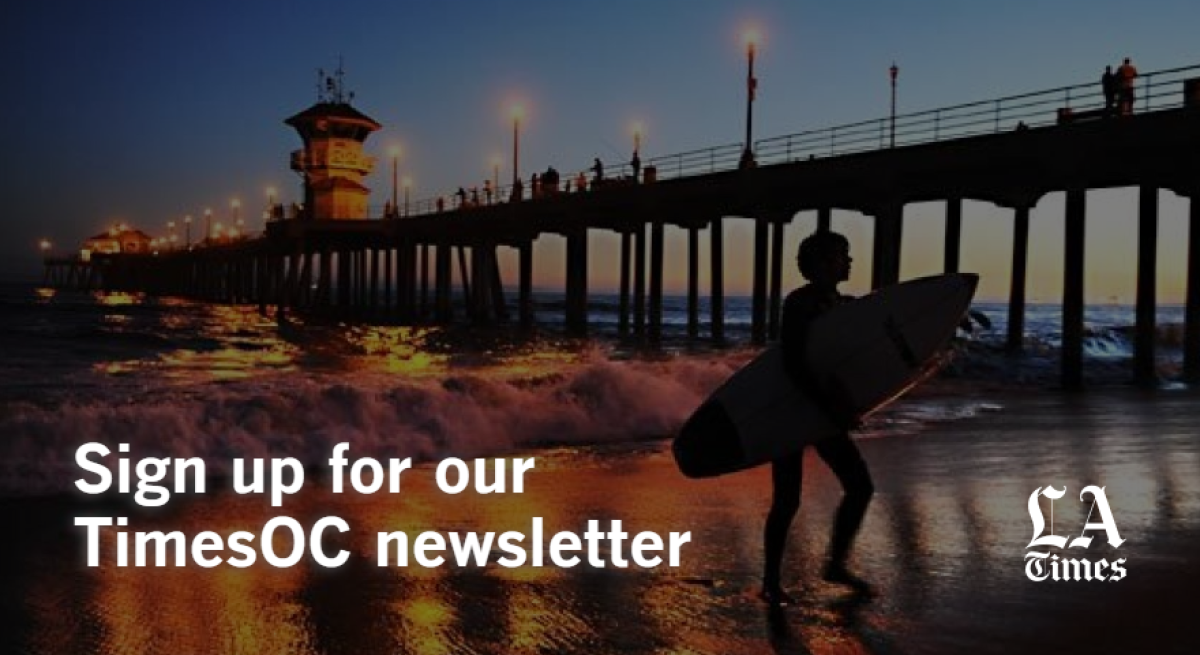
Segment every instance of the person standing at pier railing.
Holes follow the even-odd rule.
[[[1106,114],[1110,114],[1117,106],[1117,99],[1119,90],[1117,77],[1113,72],[1111,66],[1106,66],[1101,78],[1101,84],[1105,102],[1104,109]]]
[[[1131,62],[1130,57],[1125,57],[1122,65],[1117,70],[1116,74],[1120,84],[1120,102],[1122,115],[1131,115],[1133,112],[1133,107],[1135,100],[1135,79],[1138,75],[1137,69]]]

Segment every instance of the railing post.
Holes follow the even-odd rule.
[[[1152,108],[1152,81],[1153,73],[1148,73],[1145,77],[1144,91],[1145,103],[1145,111],[1149,112]]]
[[[836,151],[836,137],[837,127],[833,127],[830,132],[830,151],[829,156],[834,156]]]
[[[995,123],[994,127],[996,132],[1000,132],[1000,121],[1001,105],[1000,100],[997,99],[995,102]]]
[[[940,109],[935,111],[934,141],[938,141],[940,138]]]
[[[792,136],[788,134],[786,145],[786,161],[791,162],[791,154]]]

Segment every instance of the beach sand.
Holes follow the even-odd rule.
[[[768,468],[707,480],[685,480],[674,468],[667,443],[540,452],[523,494],[449,496],[436,489],[429,466],[406,473],[400,495],[333,495],[319,479],[275,510],[264,499],[213,489],[203,496],[175,498],[160,510],[146,510],[118,500],[8,499],[0,507],[4,524],[1,651],[36,653],[1006,653],[1200,652],[1200,634],[1194,629],[1200,574],[1200,396],[1196,392],[1111,390],[1072,395],[1053,392],[998,395],[995,409],[907,434],[860,441],[878,488],[852,557],[852,568],[875,585],[875,597],[862,597],[818,580],[839,487],[811,452],[806,465],[803,506],[792,533],[784,576],[800,604],[772,614],[755,597],[761,565],[761,527],[769,499]],[[543,517],[547,531],[583,531],[587,520],[621,520],[626,531],[692,531],[679,568],[503,567],[376,567],[376,531],[528,531],[533,516]],[[73,527],[74,515],[129,515],[131,530],[258,531],[271,516],[290,515],[306,526],[329,514],[346,518],[352,531],[327,543],[353,553],[348,563],[332,571],[306,561],[281,570],[260,562],[249,568],[118,568],[110,555],[94,570],[83,566],[83,529]],[[1124,544],[1114,550],[1099,530],[1091,547],[1061,554],[1093,560],[1124,558],[1128,576],[1121,581],[1033,582],[1025,576],[1024,555],[1034,532],[1026,503],[1034,490],[1049,484],[1068,492],[1054,507],[1055,534],[1078,535],[1091,504],[1079,502],[1079,491],[1090,483],[1104,487]]]

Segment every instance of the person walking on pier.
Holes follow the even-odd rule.
[[[829,560],[822,571],[826,581],[850,586],[860,593],[870,593],[870,587],[865,581],[850,573],[846,565],[850,548],[862,522],[874,490],[869,470],[848,432],[859,426],[859,417],[844,394],[827,386],[818,384],[809,368],[804,354],[810,325],[821,314],[850,299],[839,292],[836,286],[849,278],[852,260],[847,239],[839,233],[825,231],[809,235],[799,246],[797,261],[801,273],[809,283],[789,294],[783,308],[781,347],[788,376],[812,397],[842,429],[839,433],[813,444],[817,454],[831,469],[843,487],[844,496],[837,511],[830,543]],[[781,585],[781,564],[791,524],[800,506],[803,463],[803,451],[772,461],[772,500],[764,528],[764,567],[761,598],[773,607],[794,603]]]
[[[1138,75],[1137,69],[1131,62],[1130,58],[1125,57],[1122,65],[1117,70],[1116,74],[1120,84],[1120,102],[1122,115],[1131,115],[1133,112],[1133,108],[1135,100],[1135,79]]]
[[[1117,77],[1113,72],[1111,66],[1106,66],[1101,78],[1101,82],[1105,103],[1104,109],[1106,114],[1110,114],[1117,106],[1117,99],[1119,90]]]
[[[594,174],[593,181],[593,187],[604,179],[604,166],[597,156],[594,160],[593,166],[591,168]]]

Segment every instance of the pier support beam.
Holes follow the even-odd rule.
[[[338,287],[337,300],[337,306],[341,315],[344,317],[350,304],[350,292],[352,279],[351,272],[351,255],[350,251],[342,249],[337,252],[338,269],[337,280]]]
[[[1134,359],[1134,381],[1140,385],[1152,385],[1157,379],[1155,364],[1156,318],[1156,285],[1158,222],[1158,187],[1151,185],[1142,185],[1139,189],[1138,249],[1136,293]]]
[[[383,287],[383,311],[390,317],[393,311],[393,282],[395,278],[394,265],[395,250],[389,245],[383,250],[384,260]]]
[[[1015,209],[1010,286],[1010,295],[1008,309],[1006,348],[1011,352],[1019,352],[1023,349],[1027,267],[1030,211],[1030,206],[1020,206]]]
[[[786,226],[790,221],[792,214],[773,221],[773,233],[771,245],[772,256],[771,261],[768,334],[768,339],[775,340],[780,338],[782,295],[782,278],[784,255],[783,248]]]
[[[534,326],[534,311],[532,295],[533,257],[533,240],[526,240],[520,244],[518,256],[519,294],[518,301],[521,327],[528,328]]]
[[[698,338],[699,332],[699,229],[695,227],[689,227],[687,231],[688,237],[688,271],[687,332],[690,339]]]
[[[767,307],[768,251],[770,227],[768,220],[761,216],[754,219],[753,287],[752,292],[751,342],[756,345],[765,344],[767,333]]]
[[[452,265],[453,247],[447,243],[437,243],[436,248],[435,304],[435,321],[441,324],[448,324],[453,320],[452,293]]]
[[[1083,382],[1084,287],[1085,256],[1086,190],[1081,187],[1067,189],[1066,201],[1063,306],[1062,314],[1061,383],[1064,390],[1082,390]]]
[[[875,226],[872,263],[872,289],[876,289],[896,283],[899,279],[900,261],[903,227],[903,203],[896,201],[881,206],[875,213]]]
[[[630,315],[630,277],[632,241],[632,234],[624,229],[621,234],[619,282],[618,333],[623,336],[627,335],[629,331]]]
[[[420,251],[419,272],[420,283],[419,306],[419,318],[423,320],[427,319],[429,315],[429,299],[430,277],[429,258],[430,244],[421,244],[419,247]]]
[[[946,201],[946,217],[944,255],[944,273],[958,273],[960,266],[961,236],[962,224],[962,206],[963,202],[961,198],[951,198]]]
[[[723,218],[719,216],[712,219],[710,227],[710,261],[711,273],[710,277],[711,291],[710,306],[712,339],[719,344],[725,340],[724,319],[723,262]]]
[[[664,253],[664,231],[665,227],[663,221],[655,219],[651,223],[649,304],[649,338],[654,342],[658,342],[662,337],[663,314]]]
[[[646,263],[645,259],[646,241],[646,225],[643,223],[638,226],[633,240],[634,254],[633,325],[635,334],[644,335],[646,326],[646,300],[645,296],[646,282]]]
[[[817,223],[816,232],[827,232],[831,231],[832,207],[822,207],[817,210]]]
[[[586,228],[567,234],[566,308],[566,326],[568,333],[579,335],[587,334],[587,282],[588,260],[588,242]]]
[[[496,244],[488,244],[486,253],[491,291],[491,303],[494,316],[498,322],[508,322],[508,311],[503,289],[503,285],[498,258],[497,248]]]
[[[1186,298],[1183,378],[1190,383],[1200,383],[1200,187],[1190,194],[1187,281]]]

